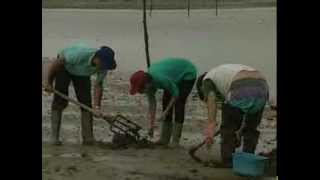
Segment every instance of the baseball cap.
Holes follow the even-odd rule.
[[[113,65],[116,63],[114,59],[114,52],[110,47],[104,46],[102,47],[96,52],[96,56],[97,56],[101,59],[102,63],[102,65],[103,69],[108,70],[112,69]]]
[[[130,79],[130,83],[131,87],[130,88],[130,94],[133,95],[140,91],[144,86],[147,81],[147,78],[145,72],[140,70],[141,71],[138,71],[131,75]]]

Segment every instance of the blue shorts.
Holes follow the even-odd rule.
[[[228,104],[232,106],[241,109],[246,115],[246,113],[253,114],[263,109],[269,98],[269,93],[268,89],[269,89],[266,81],[262,79],[242,79],[232,82],[230,89],[230,95],[227,101]]]

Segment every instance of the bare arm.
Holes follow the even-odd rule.
[[[93,103],[94,107],[101,107],[101,102],[103,91],[102,83],[100,82],[96,82],[94,88],[94,98]]]
[[[149,114],[150,129],[153,129],[155,121],[156,109],[156,99],[154,94],[152,95],[148,95],[149,108],[149,112],[148,116]]]
[[[161,120],[166,116],[168,112],[172,107],[174,105],[177,98],[178,97],[172,97],[170,100],[170,101],[167,107],[163,113],[162,114],[160,118]]]
[[[47,85],[53,86],[52,85],[58,71],[62,68],[63,68],[64,63],[62,59],[58,58],[59,59],[54,60],[52,64],[50,66],[48,70],[47,83]]]
[[[97,114],[100,114],[101,106],[101,102],[103,94],[103,84],[104,80],[107,75],[107,71],[100,71],[97,73],[97,77],[94,84],[94,90],[93,103],[93,107],[96,111]]]
[[[216,103],[215,96],[213,92],[209,92],[207,100],[208,116],[208,124],[206,134],[207,137],[205,138],[213,138],[214,134],[216,130],[216,122],[217,108]]]

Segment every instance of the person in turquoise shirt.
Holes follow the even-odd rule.
[[[170,143],[171,135],[172,133],[172,146],[178,146],[181,137],[185,114],[185,108],[186,100],[190,93],[197,77],[197,69],[189,60],[181,58],[166,58],[154,63],[149,67],[148,72],[140,71],[135,72],[131,77],[130,80],[131,85],[130,94],[133,95],[137,93],[143,93],[147,95],[149,104],[149,116],[150,124],[149,135],[153,137],[153,132],[156,113],[156,101],[155,94],[158,89],[164,90],[162,101],[163,108],[163,112],[159,119],[162,121],[161,135],[157,144],[163,145],[167,145]],[[172,122],[173,109],[175,113],[175,121],[174,126]]]
[[[116,67],[116,62],[114,58],[114,52],[110,47],[104,46],[100,48],[92,48],[82,44],[77,44],[63,49],[58,53],[57,57],[49,68],[45,87],[45,91],[52,92],[53,88],[53,82],[55,82],[54,88],[58,91],[68,96],[68,88],[71,81],[72,81],[78,101],[92,108],[91,99],[91,82],[90,75],[96,74],[97,76],[94,85],[94,91],[93,108],[96,115],[101,115],[101,103],[103,88],[103,80],[104,80],[108,70],[114,70]],[[67,107],[68,103],[66,100],[55,94],[54,95],[51,108],[52,112],[51,117],[51,142],[55,145],[60,145],[59,134],[62,115],[63,110]],[[93,134],[93,118],[91,113],[82,108],[81,109],[81,117],[82,133],[83,145],[91,145],[95,142]]]

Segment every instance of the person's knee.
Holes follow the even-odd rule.
[[[53,111],[54,110],[63,111],[68,105],[68,103],[66,102],[61,102],[59,103],[53,103],[51,107]]]
[[[84,97],[80,97],[79,100],[79,102],[91,108],[92,106],[91,97],[89,96],[90,97],[85,96]]]
[[[178,123],[183,124],[184,122],[184,117],[178,117],[180,118],[175,118],[175,122]]]
[[[80,107],[81,113],[86,113],[91,114],[91,112],[81,107],[81,109]]]
[[[259,137],[260,133],[257,129],[249,128],[244,128],[243,131],[243,136],[246,138],[255,137],[253,138]]]
[[[172,122],[172,114],[168,113],[164,119],[164,121],[168,122]]]

